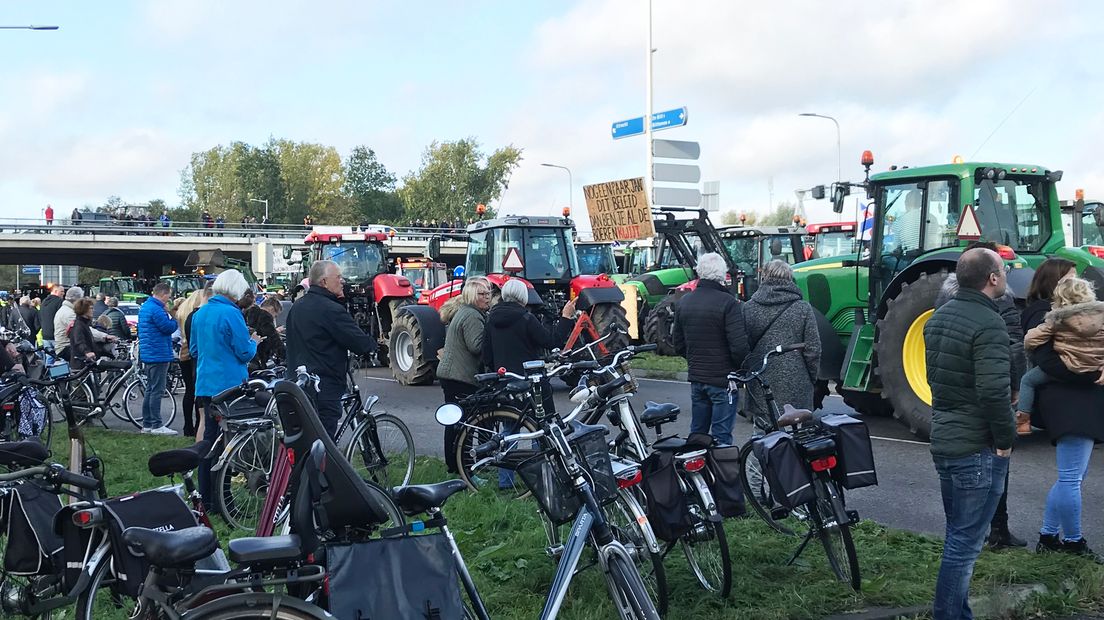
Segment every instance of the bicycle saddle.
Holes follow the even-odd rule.
[[[396,502],[406,515],[413,515],[423,513],[430,509],[442,507],[449,497],[462,490],[467,488],[466,482],[457,479],[426,485],[411,485],[403,487],[397,487],[392,490],[392,494]]]
[[[159,531],[138,527],[127,528],[122,535],[124,542],[135,555],[145,557],[152,565],[163,568],[182,567],[190,567],[198,560],[211,554],[218,546],[218,538],[214,531],[207,527],[196,526],[180,530],[170,531]]]
[[[679,406],[673,403],[658,403],[651,401],[647,401],[645,409],[640,418],[641,422],[649,427],[672,422],[676,420],[680,412]]]
[[[16,442],[0,442],[0,465],[9,466],[35,466],[43,463],[50,456],[47,447],[37,440],[30,439]]]
[[[153,476],[166,476],[176,473],[183,473],[195,469],[210,449],[211,442],[207,441],[201,441],[186,448],[161,451],[150,456],[148,460],[148,469]]]
[[[778,418],[777,425],[780,427],[797,426],[814,418],[811,411],[806,409],[798,409],[786,403],[783,408],[784,414]]]
[[[211,398],[211,405],[221,405],[233,400],[241,396],[245,393],[244,389],[242,385],[236,385],[224,390]]]
[[[277,563],[302,558],[301,540],[299,535],[292,535],[240,538],[229,541],[229,558],[235,563],[241,565],[250,565],[270,562]]]

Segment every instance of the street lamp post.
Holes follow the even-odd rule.
[[[24,26],[0,26],[0,29],[11,29],[34,30],[44,31],[45,30],[58,30],[59,27],[55,25],[28,25]]]
[[[799,116],[806,117],[810,117],[826,119],[832,121],[835,125],[837,136],[837,182],[842,181],[841,168],[841,150],[840,127],[838,122],[834,117],[815,113],[800,113]]]
[[[556,168],[564,170],[567,172],[569,179],[569,205],[573,212],[573,180],[571,170],[565,166],[547,163],[542,163],[541,166]]]
[[[267,223],[269,217],[268,204],[269,201],[266,199],[258,199],[250,198],[249,201],[254,202],[259,202],[264,204],[265,212],[265,219]]]

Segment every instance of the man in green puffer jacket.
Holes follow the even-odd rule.
[[[956,266],[959,289],[954,298],[934,312],[924,329],[928,381],[931,387],[933,415],[930,449],[940,481],[946,520],[946,538],[936,586],[933,614],[936,620],[972,618],[968,602],[970,577],[1003,490],[1015,431],[1009,379],[1010,353],[1008,334],[994,300],[1002,297],[1008,285],[1003,261],[997,253],[983,247],[964,251]]]

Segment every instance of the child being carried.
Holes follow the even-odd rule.
[[[1058,282],[1053,295],[1053,309],[1047,314],[1043,323],[1031,329],[1025,334],[1024,345],[1025,351],[1030,351],[1052,340],[1055,352],[1069,371],[1080,373],[1095,371],[1104,372],[1104,302],[1097,301],[1092,282],[1079,278],[1068,278]],[[1035,392],[1040,386],[1055,380],[1036,366],[1028,371],[1021,380],[1017,418],[1017,432],[1021,435],[1030,434],[1030,415],[1035,409]]]

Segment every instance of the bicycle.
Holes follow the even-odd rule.
[[[638,389],[628,364],[635,355],[655,350],[655,344],[628,347],[614,354],[608,364],[589,373],[593,380],[606,382],[597,386],[577,389],[572,399],[578,401],[591,400],[594,404],[585,414],[584,423],[596,424],[604,414],[612,425],[621,430],[613,442],[614,454],[642,462],[654,452],[671,452],[674,456],[675,471],[689,510],[690,528],[677,541],[664,543],[660,556],[666,558],[677,545],[682,551],[693,575],[703,589],[727,597],[731,591],[732,569],[728,541],[712,490],[712,483],[706,463],[707,446],[674,436],[662,437],[662,425],[678,418],[679,408],[672,404],[647,403],[644,413],[638,417],[630,401]],[[655,429],[658,437],[656,443],[648,443],[643,426]],[[644,490],[635,490],[643,500]]]
[[[142,428],[142,414],[141,409],[145,396],[145,380],[139,369],[139,363],[131,360],[112,360],[104,358],[94,367],[102,377],[97,378],[94,374],[88,375],[80,381],[68,385],[69,397],[82,424],[98,420],[107,412],[137,428]],[[162,413],[165,426],[171,425],[177,414],[177,403],[175,397],[166,386],[163,398],[168,398],[170,404],[168,416]],[[54,389],[47,396],[48,402],[56,405],[60,404],[60,397]],[[121,392],[122,402],[113,402]]]
[[[857,512],[846,509],[842,490],[832,476],[832,471],[837,465],[835,441],[830,433],[816,425],[805,425],[813,419],[812,412],[785,404],[781,414],[769,383],[762,376],[771,357],[804,349],[804,343],[776,347],[765,354],[757,371],[742,370],[728,375],[730,392],[756,381],[760,385],[764,395],[766,416],[756,416],[753,422],[760,433],[750,439],[740,450],[741,471],[740,478],[747,501],[758,515],[771,527],[782,534],[797,535],[783,520],[792,513],[809,528],[787,565],[792,564],[814,538],[820,539],[831,569],[837,578],[857,591],[861,590],[861,573],[850,528],[859,522]],[[765,435],[777,431],[788,432],[794,439],[803,463],[811,478],[816,497],[791,510],[775,498],[754,449],[755,442]]]
[[[613,475],[605,438],[606,427],[585,425],[574,420],[583,410],[584,404],[562,419],[553,412],[546,412],[540,397],[542,387],[554,372],[546,373],[543,360],[524,363],[525,376],[503,371],[499,378],[507,382],[507,389],[515,395],[525,395],[529,402],[518,425],[495,435],[474,449],[475,456],[483,462],[516,471],[538,501],[542,513],[553,524],[574,522],[563,548],[541,618],[554,618],[559,611],[586,547],[593,546],[619,617],[626,619],[658,619],[659,615],[629,550],[616,536],[602,505],[617,496],[617,480]],[[465,413],[457,404],[445,404],[437,410],[436,419],[443,425],[458,424]],[[519,423],[529,420],[536,426],[536,430],[517,433]],[[535,442],[538,448],[530,450],[519,449],[520,442]],[[557,371],[582,370],[582,366],[563,365]]]
[[[404,422],[396,416],[385,412],[373,412],[373,408],[379,401],[378,395],[370,395],[365,400],[355,381],[351,368],[348,372],[348,392],[342,399],[343,417],[334,436],[334,442],[339,446],[346,429],[352,428],[349,441],[345,444],[344,455],[361,477],[385,488],[398,487],[408,485],[412,477],[416,456],[412,434]]]

